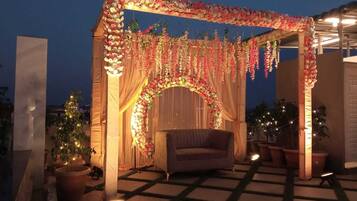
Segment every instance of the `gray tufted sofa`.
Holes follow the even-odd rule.
[[[155,144],[154,165],[166,172],[168,181],[170,174],[177,172],[204,170],[227,168],[233,168],[234,162],[234,158],[233,154],[234,150],[233,146],[233,133],[228,131],[208,129],[182,129],[178,130],[165,130],[156,132],[155,137]]]

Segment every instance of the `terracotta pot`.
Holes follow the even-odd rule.
[[[268,144],[266,144],[260,143],[259,145],[258,143],[259,149],[259,151],[261,160],[266,161],[270,161],[271,159],[270,151],[268,147]]]
[[[284,154],[286,162],[287,167],[292,168],[299,168],[299,157],[298,150],[292,149],[283,149]]]
[[[67,166],[60,168],[56,169],[56,185],[57,195],[58,201],[79,201],[81,198],[85,190],[85,186],[88,179],[88,176],[87,176],[90,172],[90,168],[85,166]]]
[[[71,160],[70,163],[71,166],[84,166],[86,162],[84,162],[86,161],[81,158],[83,157],[79,157],[74,160]],[[60,168],[65,166],[63,161],[62,160],[58,158],[53,164],[55,168],[55,169]]]
[[[313,175],[319,175],[324,172],[326,160],[328,155],[328,153],[322,152],[318,153],[313,153],[312,155],[313,171]]]
[[[267,146],[269,147],[272,160],[272,165],[276,167],[280,167],[284,166],[284,155],[283,148],[278,146]]]
[[[259,152],[258,142],[257,141],[253,141],[249,143],[251,146],[249,151],[251,152],[249,153],[255,153]]]

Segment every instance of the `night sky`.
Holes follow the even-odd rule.
[[[91,74],[91,30],[95,24],[102,6],[102,0],[2,0],[0,4],[0,65],[0,86],[7,86],[11,89],[9,96],[13,97],[15,75],[16,35],[22,35],[48,38],[48,69],[47,92],[47,103],[52,105],[63,103],[70,90],[82,90],[85,103],[90,104]],[[164,23],[168,25],[170,34],[178,36],[185,30],[190,31],[190,37],[194,38],[204,32],[213,33],[215,29],[222,35],[224,29],[228,28],[230,37],[234,38],[238,35],[248,37],[267,29],[255,28],[235,27],[163,16],[126,11],[127,22],[135,18],[139,21],[140,27],[144,29],[154,23]],[[292,15],[308,16],[315,15],[350,2],[350,0],[229,0],[209,0],[203,2],[217,3],[234,6],[246,7],[254,9],[271,10]],[[272,102],[275,96],[275,77],[273,72],[268,79],[264,78],[262,69],[260,70],[255,81],[247,80],[247,106],[251,107],[263,101]],[[294,57],[295,52],[289,52],[283,51],[282,60]]]

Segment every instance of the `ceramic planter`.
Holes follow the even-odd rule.
[[[85,166],[67,166],[56,169],[55,174],[56,172],[56,185],[57,195],[58,201],[79,201],[81,198],[85,190],[85,186],[87,181],[89,177],[87,176],[90,172],[90,168]]]
[[[272,160],[272,165],[276,167],[280,167],[284,166],[284,155],[283,148],[278,146],[268,146],[269,148]]]
[[[290,168],[297,168],[295,169],[299,168],[299,155],[298,150],[292,149],[283,149],[284,154],[286,162],[287,167]]]
[[[266,161],[270,161],[271,159],[270,151],[268,147],[268,144],[260,143],[259,145],[258,143],[259,151],[259,152],[261,160]]]
[[[317,152],[312,154],[313,171],[313,175],[319,175],[324,172],[327,157],[328,155],[328,153],[322,152]]]

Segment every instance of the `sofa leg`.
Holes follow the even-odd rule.
[[[167,172],[166,175],[166,181],[168,181],[170,176],[170,173]]]

